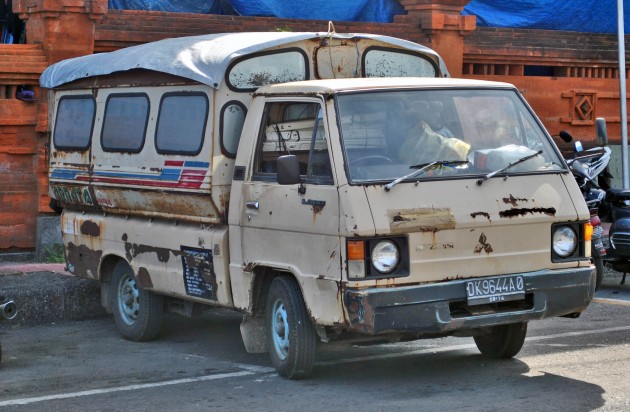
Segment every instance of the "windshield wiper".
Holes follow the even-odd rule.
[[[483,183],[485,181],[499,173],[503,172],[518,164],[522,163],[543,153],[543,150],[540,150],[532,154],[521,158],[517,160],[498,170],[492,172],[477,180],[477,185],[481,186]]]
[[[398,178],[386,185],[385,186],[385,191],[390,191],[394,186],[403,181],[410,178],[418,176],[429,170],[430,170],[436,167],[467,164],[470,163],[468,160],[444,160],[438,161],[409,166],[413,169],[418,169],[408,174]]]

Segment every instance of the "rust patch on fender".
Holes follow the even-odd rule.
[[[81,233],[81,234],[89,236],[96,237],[100,236],[100,226],[96,223],[92,221],[84,221],[81,225],[80,229]]]
[[[71,273],[78,276],[96,279],[98,278],[98,270],[103,252],[100,250],[93,250],[84,245],[76,245],[70,241],[66,247],[66,254],[69,268]],[[88,273],[88,270],[91,274],[91,277]]]
[[[136,257],[141,254],[146,253],[156,253],[159,262],[164,263],[168,262],[170,258],[170,253],[177,257],[181,255],[181,251],[165,248],[145,245],[133,244],[129,242],[125,242],[125,251],[127,260],[130,262]],[[122,236],[126,239],[126,234]]]
[[[148,271],[145,267],[140,267],[138,271],[137,278],[139,286],[144,289],[152,289],[153,287],[151,277]]]
[[[374,309],[369,303],[368,299],[364,299],[364,296],[357,294],[346,294],[344,298],[344,302],[347,309],[349,323],[354,330],[365,333],[370,333],[371,329],[373,329]]]
[[[425,232],[435,232],[446,229],[454,229],[456,224],[455,218],[450,209],[417,208],[419,209],[388,210],[388,215],[390,227],[392,233],[404,233],[416,231]]]
[[[503,218],[510,218],[518,216],[523,216],[527,214],[545,214],[551,216],[555,216],[556,212],[556,209],[552,207],[548,208],[544,208],[540,207],[541,208],[515,208],[504,211],[499,212],[499,216]]]

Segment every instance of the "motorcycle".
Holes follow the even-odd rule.
[[[610,176],[606,170],[611,156],[611,150],[607,145],[608,141],[605,120],[601,118],[596,119],[597,141],[602,145],[585,151],[580,141],[574,142],[574,158],[566,160],[575,179],[582,193],[590,213],[590,222],[593,227],[593,233],[591,239],[591,257],[596,269],[596,291],[601,285],[604,274],[604,260],[608,252],[604,244],[605,233],[599,215],[600,209],[604,204],[609,186],[608,180]],[[563,140],[568,143],[574,139],[567,131],[561,131],[558,136]],[[630,251],[630,240],[629,242],[629,253]],[[628,224],[630,225],[630,218]]]
[[[17,314],[17,307],[15,303],[11,300],[6,299],[5,297],[0,295],[0,321],[5,320],[10,320],[14,318]],[[0,342],[0,363],[2,358],[2,348]]]

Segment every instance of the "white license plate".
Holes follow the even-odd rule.
[[[475,280],[467,281],[466,286],[467,297],[469,305],[476,305],[524,299],[525,297],[524,281],[522,276],[516,275],[512,276],[508,276]]]

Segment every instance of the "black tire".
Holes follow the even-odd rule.
[[[595,291],[599,290],[603,280],[604,272],[604,262],[602,257],[593,255],[593,262],[595,266],[596,272],[596,280]],[[594,250],[591,252],[594,253]]]
[[[132,270],[126,262],[121,261],[116,264],[112,274],[111,293],[111,305],[115,322],[120,334],[126,339],[133,341],[149,341],[155,339],[160,331],[163,309],[162,297],[147,290],[139,289]]]
[[[300,379],[310,376],[315,359],[317,340],[316,332],[307,314],[304,302],[298,284],[293,278],[286,276],[274,278],[267,296],[265,325],[268,348],[272,363],[280,375],[292,379]]]
[[[495,358],[512,358],[520,351],[524,343],[527,331],[527,322],[516,323],[485,328],[478,334],[474,336],[474,340],[480,352],[484,355]]]

